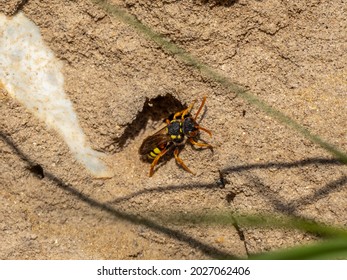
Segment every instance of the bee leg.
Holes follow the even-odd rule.
[[[188,138],[188,139],[192,145],[193,145],[201,147],[207,147],[213,149],[213,146],[209,144],[204,143],[200,143],[195,141],[191,138]]]
[[[174,114],[173,118],[175,121],[177,117],[181,116],[181,119],[184,119],[184,116],[189,112],[190,112],[196,101],[195,99],[192,104],[187,108],[186,109],[181,111]]]
[[[193,107],[196,101],[195,99],[192,103],[186,110],[182,111],[181,118],[183,120],[185,115],[189,113]]]
[[[179,148],[176,148],[174,152],[174,155],[177,163],[183,167],[186,171],[191,173],[195,175],[195,173],[190,170],[184,163],[181,158],[178,157],[179,152]]]
[[[169,150],[165,149],[163,150],[156,156],[151,164],[150,173],[149,172],[149,177],[152,177],[154,172],[154,168],[157,164],[159,160],[159,159]]]
[[[212,135],[211,131],[207,129],[200,126],[196,127],[200,130],[202,130],[209,134],[210,137],[212,137]]]
[[[173,120],[176,120],[176,118],[182,115],[186,110],[185,108],[185,110],[175,113],[173,117]]]

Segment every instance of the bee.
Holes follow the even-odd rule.
[[[200,147],[212,148],[211,144],[196,142],[201,130],[212,136],[212,133],[208,130],[200,126],[196,121],[196,120],[204,105],[207,97],[205,95],[198,110],[193,118],[190,113],[196,101],[196,100],[187,108],[174,114],[170,119],[170,117],[165,120],[166,126],[161,129],[154,134],[146,138],[139,149],[139,154],[152,162],[150,167],[149,178],[154,174],[154,169],[158,162],[166,153],[174,151],[173,153],[176,161],[183,169],[190,173],[195,174],[187,167],[179,156],[180,151],[184,146],[187,140],[193,145]]]

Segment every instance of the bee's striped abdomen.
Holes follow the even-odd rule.
[[[158,147],[156,148],[155,148],[147,155],[149,159],[153,159],[156,158],[157,155],[161,153],[161,151]]]

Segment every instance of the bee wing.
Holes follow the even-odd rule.
[[[152,151],[156,148],[167,144],[170,139],[170,136],[167,134],[166,127],[165,127],[161,129],[154,134],[146,138],[143,142],[139,150],[139,154],[142,155],[146,155]]]

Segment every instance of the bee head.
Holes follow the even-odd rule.
[[[188,117],[184,119],[182,126],[182,130],[183,134],[188,136],[189,137],[194,137],[198,135],[199,131],[199,127],[195,120],[193,118],[189,117]]]

